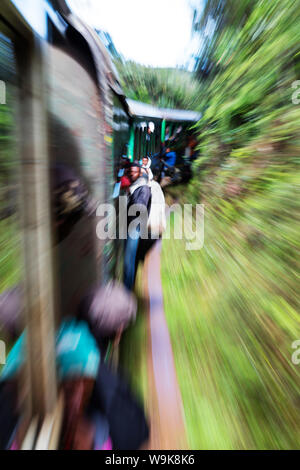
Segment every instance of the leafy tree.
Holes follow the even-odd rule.
[[[195,97],[199,96],[200,88],[198,82],[192,73],[180,69],[166,68],[157,68],[147,67],[131,61],[123,63],[116,60],[116,64],[124,91],[127,97],[140,101],[161,107],[165,107],[181,109],[195,109]]]

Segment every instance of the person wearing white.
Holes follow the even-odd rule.
[[[142,171],[146,173],[144,174],[147,174],[149,182],[153,180],[153,174],[151,168],[151,163],[152,163],[150,158],[146,156],[147,157],[143,157],[141,162],[142,166]]]

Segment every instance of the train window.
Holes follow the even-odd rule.
[[[138,127],[136,126],[134,130],[134,134],[135,138],[134,143],[134,155],[135,159],[139,158],[140,152],[140,131]]]
[[[129,121],[128,116],[123,108],[123,107],[116,95],[114,95],[114,99],[113,104],[114,104],[113,111],[113,157],[115,168],[115,172],[119,165],[120,157],[127,154],[127,146],[129,139]]]
[[[15,309],[20,308],[20,286],[22,278],[21,244],[20,209],[18,202],[20,190],[20,160],[18,151],[17,130],[17,100],[18,96],[16,62],[13,42],[4,32],[0,21],[0,339],[5,345],[5,356],[19,331],[16,320],[21,313]],[[3,363],[4,357],[0,358],[0,368]]]
[[[123,106],[118,97],[114,93],[113,98],[113,148],[112,153],[114,169],[114,180],[116,179],[118,170],[119,170],[121,157],[128,154],[129,130],[129,118],[123,107]],[[106,269],[107,275],[113,275],[119,279],[121,276],[121,264],[123,245],[119,240],[109,240],[106,244],[104,252],[105,252]],[[118,223],[118,204],[116,204],[117,222]]]

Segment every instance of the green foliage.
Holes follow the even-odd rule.
[[[11,218],[6,218],[0,221],[0,267],[1,265],[0,274],[0,293],[5,290],[15,285],[20,282],[21,272],[21,248],[20,231],[15,217],[9,217]]]
[[[21,261],[20,214],[17,214],[18,201],[17,201],[19,186],[19,166],[16,135],[16,116],[15,112],[16,98],[16,91],[12,85],[7,83],[6,92],[6,104],[0,104],[0,293],[4,290],[16,284],[20,281],[21,273]],[[0,46],[0,66],[3,59]]]
[[[182,109],[194,109],[195,105],[195,97],[199,95],[199,85],[193,74],[183,70],[177,69],[168,69],[147,67],[133,62],[128,62],[124,64],[120,62],[116,62],[117,67],[125,94],[129,98],[140,101],[160,107],[164,107]]]
[[[205,158],[206,147],[212,139],[224,146],[228,146],[232,149],[248,143],[259,135],[269,135],[270,127],[281,128],[281,120],[292,107],[292,83],[298,78],[296,74],[296,65],[299,61],[299,52],[300,32],[299,27],[300,14],[296,2],[282,1],[267,2],[262,0],[251,3],[251,10],[248,2],[243,1],[239,2],[240,7],[234,18],[234,25],[215,15],[215,10],[207,10],[206,25],[210,17],[215,17],[215,28],[214,35],[210,38],[198,67],[198,74],[203,78],[199,103],[205,110],[203,118],[199,123],[198,129],[201,134],[200,150]],[[299,120],[299,111],[289,116],[289,123],[281,139],[288,138],[295,134]],[[204,79],[205,61],[208,54],[210,58],[210,72]],[[231,2],[223,2],[223,13],[227,19],[225,12],[232,10]],[[208,1],[208,5],[215,3]]]
[[[202,82],[198,105],[204,112],[203,119],[195,126],[199,135],[199,157],[195,164],[195,177],[187,188],[178,190],[182,202],[205,203],[205,240],[203,250],[187,253],[184,240],[164,241],[162,271],[166,313],[172,337],[176,365],[184,404],[189,442],[192,448],[243,449],[290,449],[299,447],[299,391],[300,367],[292,363],[292,342],[300,338],[299,310],[300,302],[297,274],[299,270],[299,198],[300,106],[292,103],[292,84],[299,76],[300,11],[296,2],[284,0],[228,1],[207,0],[203,15],[195,27],[202,35],[209,22],[213,21],[213,33],[207,36],[199,63],[198,74]]]
[[[16,180],[16,178],[14,174],[16,169],[16,149],[14,131],[14,117],[12,107],[12,98],[8,88],[7,93],[7,104],[1,104],[0,107],[0,210],[7,201],[5,199],[5,192],[9,186],[13,184]]]
[[[142,273],[140,268],[137,273],[137,278],[135,292],[138,302],[138,309],[136,321],[130,328],[125,331],[122,337],[122,341],[120,347],[120,362],[123,373],[125,373],[132,387],[135,391],[140,401],[146,403],[148,399],[148,394],[147,357],[148,350],[147,339],[147,322],[146,305],[143,296],[143,292]]]
[[[171,336],[177,372],[183,400],[189,444],[192,449],[291,449],[299,447],[300,437],[298,424],[300,416],[298,403],[299,399],[300,367],[292,363],[292,342],[300,338],[299,310],[300,304],[297,275],[298,268],[297,253],[300,249],[298,236],[299,216],[299,196],[297,200],[297,176],[281,170],[282,164],[265,167],[264,172],[247,165],[241,160],[234,171],[235,176],[249,184],[249,192],[242,197],[230,199],[224,197],[227,187],[224,173],[231,173],[230,166],[218,170],[212,180],[208,177],[202,188],[205,199],[205,242],[202,250],[191,252],[185,250],[185,240],[163,240],[162,276],[165,308]],[[191,202],[192,195],[190,188],[179,191],[182,202]]]

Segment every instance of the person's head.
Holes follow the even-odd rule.
[[[149,157],[145,156],[142,158],[142,162],[143,166],[147,166],[148,162],[148,158]]]
[[[120,162],[121,169],[122,168],[126,168],[130,165],[130,161],[128,157],[124,156],[122,156]]]
[[[141,167],[139,163],[137,162],[132,162],[130,166],[129,176],[132,183],[134,182],[140,177],[141,173]]]
[[[172,152],[171,151],[170,147],[167,147],[166,149],[166,153]]]

